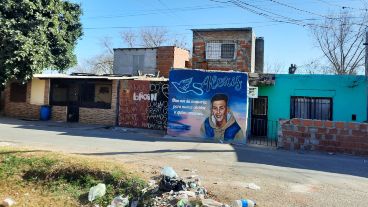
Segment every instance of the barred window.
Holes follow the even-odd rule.
[[[300,97],[291,97],[291,118],[316,119],[319,120],[332,120],[332,98]]]
[[[206,43],[206,59],[210,60],[227,59],[234,59],[235,55],[235,43],[234,43],[230,41],[212,41]]]
[[[221,44],[221,58],[227,59],[231,59],[234,58],[235,46],[235,44]]]

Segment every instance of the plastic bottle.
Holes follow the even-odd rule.
[[[231,207],[252,207],[256,206],[256,203],[254,201],[247,199],[242,199],[240,200],[235,200],[231,205]]]

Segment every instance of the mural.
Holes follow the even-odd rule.
[[[198,137],[216,141],[245,142],[245,138],[247,122],[247,81],[248,77],[246,73],[236,72],[229,72],[194,70],[170,70],[169,95],[168,127],[167,131],[169,135],[176,136]]]
[[[167,126],[168,93],[168,83],[164,81],[154,81],[132,80],[121,80],[120,97],[119,124],[120,126],[136,128],[144,128],[162,130],[166,130]]]

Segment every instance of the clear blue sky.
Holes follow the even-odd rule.
[[[191,49],[192,41],[192,28],[216,28],[239,27],[252,27],[257,37],[265,37],[265,65],[278,65],[283,66],[283,72],[287,72],[288,66],[292,63],[301,66],[310,62],[316,58],[320,58],[322,54],[316,47],[310,32],[306,27],[275,21],[261,15],[279,15],[280,20],[302,20],[299,24],[313,23],[314,20],[305,19],[321,19],[324,15],[338,11],[345,7],[355,16],[363,6],[362,0],[243,0],[238,1],[244,8],[239,7],[224,0],[131,0],[71,0],[81,4],[83,12],[82,20],[84,35],[78,43],[75,51],[80,62],[101,53],[103,49],[100,41],[106,37],[111,38],[114,47],[126,47],[121,38],[121,32],[128,30],[139,31],[142,27],[161,26],[170,31],[169,35],[180,39],[184,38]],[[257,15],[246,9],[258,10]]]

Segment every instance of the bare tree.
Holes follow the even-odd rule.
[[[278,62],[266,62],[265,67],[264,73],[276,74],[285,73],[286,70],[287,72],[287,68],[284,63]]]
[[[123,41],[131,48],[136,47],[137,41],[137,37],[135,33],[131,30],[127,31],[121,33]]]
[[[101,53],[80,63],[75,67],[71,70],[74,72],[92,73],[97,74],[112,74],[113,72],[113,59],[114,53],[111,39],[107,37],[106,37],[101,40],[101,44],[103,49]]]
[[[329,69],[326,71],[330,71],[335,74],[355,74],[363,67],[364,51],[364,46],[365,22],[367,16],[366,13],[361,16],[363,18],[362,23],[356,22],[349,12],[343,11],[336,15],[330,15],[326,17],[321,25],[315,25],[310,27],[313,35],[318,47],[320,48],[328,62]]]
[[[168,31],[168,30],[164,28],[156,27],[152,27],[148,28],[145,28],[141,29],[140,34],[141,39],[141,43],[143,47],[155,47],[162,46],[167,40],[166,35],[167,37]]]

